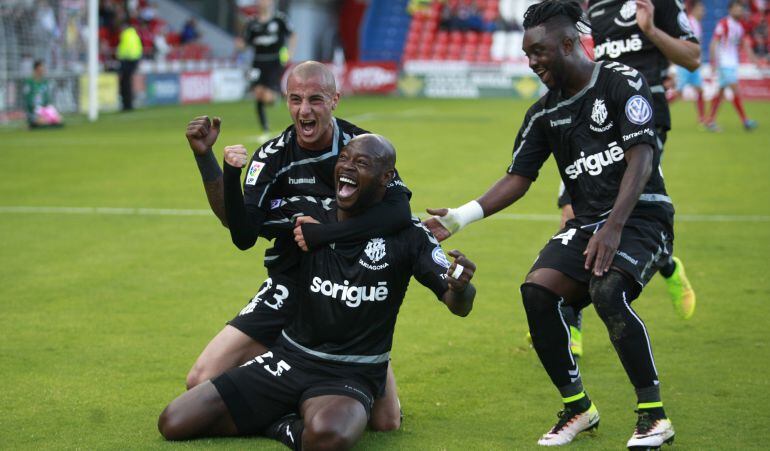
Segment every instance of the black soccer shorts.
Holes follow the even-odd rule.
[[[622,231],[620,244],[611,265],[627,273],[637,282],[639,290],[635,293],[630,294],[629,301],[635,299],[659,268],[666,263],[673,251],[673,233],[669,227],[655,220],[629,217]],[[604,222],[581,226],[571,219],[568,224],[549,240],[533,264],[530,272],[542,268],[554,269],[578,281],[587,285],[593,274],[584,268],[585,260],[584,252],[592,236]]]
[[[300,407],[305,400],[324,395],[338,395],[350,397],[360,402],[366,410],[367,418],[370,416],[373,400],[374,381],[385,379],[387,363],[374,365],[355,365],[332,362],[323,362],[302,357],[298,354],[278,345],[270,351],[257,357],[241,366],[230,370],[212,380],[229,411],[240,434],[249,435],[262,434],[267,427],[286,414],[299,411]]]
[[[252,88],[258,85],[264,86],[276,92],[281,93],[281,78],[284,71],[284,67],[278,59],[273,61],[255,61],[252,66],[249,72],[249,77],[250,87]]]
[[[271,347],[276,341],[281,332],[295,314],[298,300],[297,287],[292,277],[280,275],[273,275],[265,280],[257,293],[238,314],[238,315],[227,323],[267,347]]]

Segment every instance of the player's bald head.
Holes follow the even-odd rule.
[[[324,91],[330,94],[333,94],[337,92],[335,77],[334,76],[330,69],[323,64],[316,61],[306,61],[295,66],[291,69],[288,78],[289,83],[294,79],[303,82],[314,78],[318,80]]]
[[[391,142],[382,136],[377,134],[362,134],[353,138],[347,145],[371,156],[380,166],[383,172],[394,169],[396,160],[396,152],[394,147]]]

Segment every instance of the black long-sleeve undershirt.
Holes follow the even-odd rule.
[[[362,214],[342,222],[323,224],[317,224],[307,223],[302,225],[303,236],[307,245],[312,248],[335,242],[357,242],[377,237],[389,235],[411,225],[411,213],[408,194],[404,191],[393,189],[388,189],[382,201],[368,209]]]
[[[244,200],[240,182],[241,174],[241,169],[232,166],[224,162],[224,171],[223,175],[225,211],[232,241],[240,250],[245,250],[251,248],[255,243],[258,238],[262,226],[267,216],[265,212],[258,208],[254,207],[247,208],[244,204]]]
[[[302,229],[305,240],[309,247],[317,247],[333,242],[355,242],[391,234],[411,225],[411,212],[407,192],[394,189],[388,189],[382,201],[368,209],[361,215],[342,222],[322,224],[303,224]],[[227,220],[233,243],[241,250],[249,249],[256,243],[267,214],[259,208],[245,206],[240,183],[241,170],[224,162],[223,167],[224,200]]]

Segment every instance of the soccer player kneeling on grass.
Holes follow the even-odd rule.
[[[442,240],[471,222],[493,214],[514,203],[525,194],[546,160],[553,152],[561,177],[572,199],[575,216],[544,247],[522,285],[521,292],[534,347],[541,362],[565,403],[556,424],[537,441],[545,447],[570,443],[578,433],[598,427],[599,412],[584,390],[578,365],[570,349],[570,332],[559,309],[563,303],[583,307],[592,302],[607,331],[637,395],[638,420],[628,447],[654,448],[673,440],[674,431],[661,402],[659,380],[645,325],[630,305],[672,250],[674,209],[659,171],[660,150],[657,144],[649,86],[638,71],[617,62],[592,62],[580,47],[577,25],[582,19],[582,10],[578,1],[548,0],[530,7],[525,14],[523,47],[531,68],[550,90],[528,110],[516,139],[512,162],[505,176],[478,199],[455,209],[428,209],[433,216],[425,224]]]
[[[275,438],[295,449],[350,449],[363,434],[374,398],[383,391],[396,318],[411,276],[430,289],[455,315],[466,316],[472,309],[476,289],[470,283],[476,266],[458,251],[449,252],[455,261],[450,264],[434,236],[416,219],[413,225],[395,234],[350,245],[331,245],[303,254],[297,292],[297,311],[269,352],[185,392],[166,407],[159,419],[159,430],[167,440],[180,440],[206,436],[263,435]],[[314,218],[323,222],[349,220],[380,202],[394,175],[395,151],[388,141],[378,135],[366,134],[354,138],[340,153],[335,169],[336,201],[301,196],[284,199],[272,211],[273,218],[265,223],[277,228],[284,227],[301,242],[302,236],[300,224]],[[238,176],[225,170],[225,193],[238,199],[226,199],[227,205],[243,201]],[[225,156],[225,162],[239,169],[245,165],[245,159],[234,153]],[[231,233],[239,233],[233,229],[239,221],[230,221]]]

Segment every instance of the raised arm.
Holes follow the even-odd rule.
[[[217,140],[221,125],[221,118],[215,117],[212,122],[208,116],[198,116],[187,124],[186,137],[195,158],[202,179],[205,192],[211,209],[225,228],[229,225],[225,213],[223,179],[223,173],[212,150],[213,146]]]
[[[585,268],[593,271],[595,275],[600,276],[609,270],[616,251],[619,245],[622,230],[631,212],[634,208],[652,172],[653,150],[649,144],[637,144],[625,151],[625,158],[627,166],[623,176],[617,197],[605,224],[591,237],[584,253],[586,255]]]
[[[647,37],[663,54],[667,59],[673,63],[693,71],[700,66],[701,49],[699,44],[672,35],[663,30],[656,25],[654,19],[655,8],[651,0],[636,0],[636,12],[637,24],[641,30]],[[672,20],[676,20],[675,16]]]
[[[240,183],[241,170],[248,160],[247,150],[242,146],[225,146],[224,183],[224,203],[227,221],[230,231],[232,241],[239,249],[244,250],[248,249],[254,245],[258,237],[266,216],[265,212],[257,207],[245,205]]]

